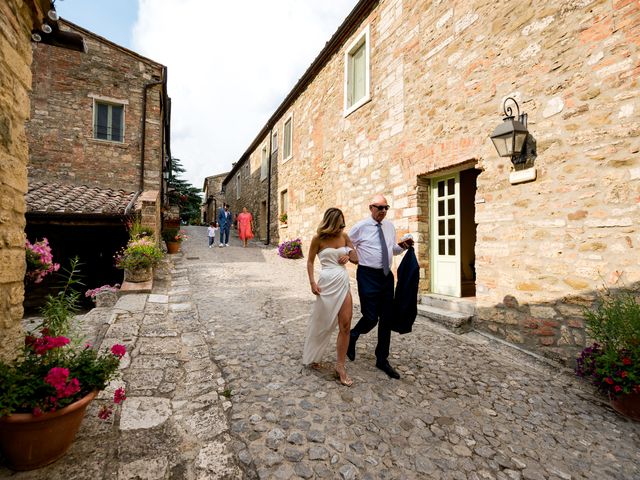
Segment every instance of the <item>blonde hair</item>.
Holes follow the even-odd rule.
[[[326,210],[322,220],[317,229],[317,233],[320,238],[332,237],[340,234],[344,226],[344,215],[340,209],[333,207]]]

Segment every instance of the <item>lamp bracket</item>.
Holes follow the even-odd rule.
[[[510,97],[508,97],[504,100],[503,105],[503,112],[505,116],[505,118],[512,118],[514,117],[512,107],[507,105],[507,102],[510,101],[514,104],[517,110],[517,114],[518,118],[520,117],[520,113],[519,106],[517,102],[514,98]]]

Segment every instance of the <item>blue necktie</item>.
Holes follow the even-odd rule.
[[[388,247],[386,243],[381,223],[377,224],[380,243],[382,254],[382,262],[383,272],[385,276],[390,272],[390,268],[388,252]]]

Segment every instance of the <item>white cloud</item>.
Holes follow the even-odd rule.
[[[143,55],[160,62],[168,67],[168,90],[172,100],[172,155],[180,159],[187,170],[184,177],[199,189],[205,177],[230,170],[232,162],[237,161],[269,118],[356,4],[356,0],[246,0],[230,2],[203,0],[139,0],[138,20],[133,31],[133,49]]]

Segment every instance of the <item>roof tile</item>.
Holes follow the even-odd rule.
[[[35,182],[30,182],[28,192],[26,196],[27,212],[32,213],[96,214],[111,215],[124,214],[126,208],[134,197],[136,192],[127,192],[123,190],[116,190],[85,186],[78,186],[66,184]]]

